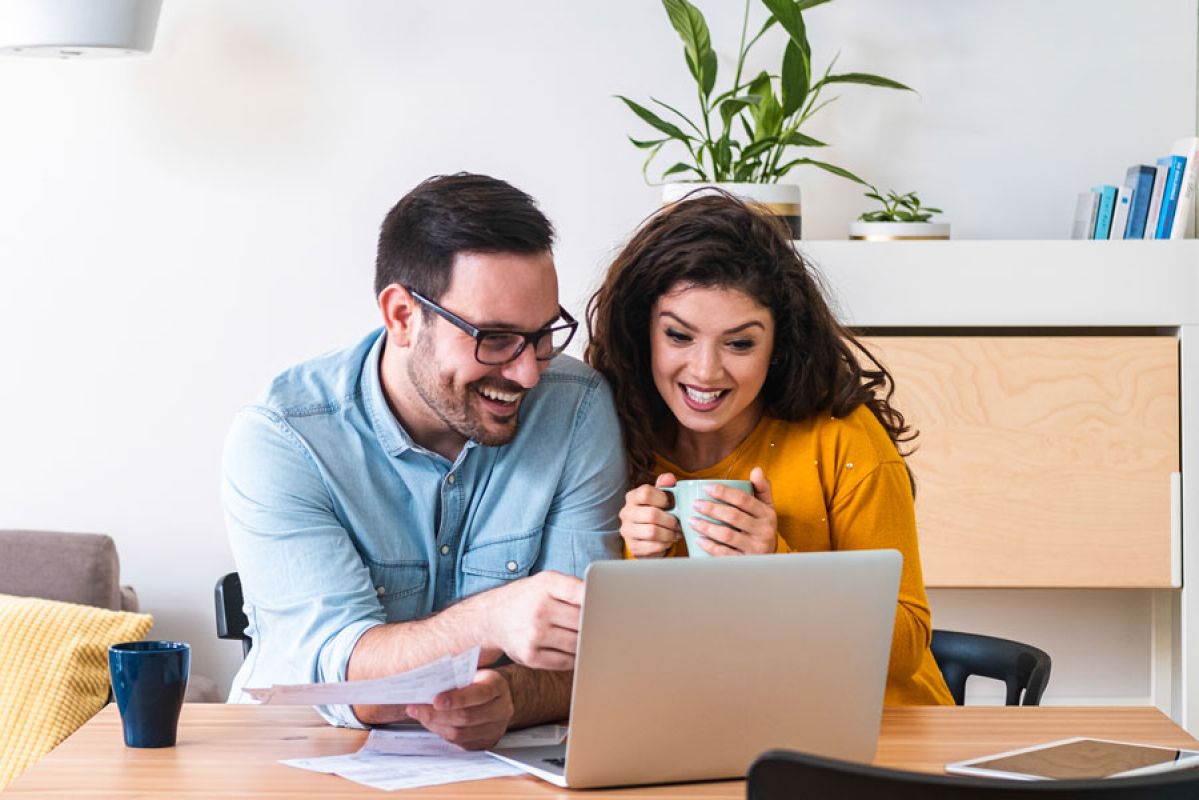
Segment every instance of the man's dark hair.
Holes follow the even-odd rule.
[[[482,175],[458,173],[453,175],[430,177],[406,194],[388,213],[381,228],[377,252],[375,288],[376,296],[389,285],[395,283],[412,289],[437,302],[449,287],[455,255],[464,252],[535,254],[550,251],[555,233],[551,224],[538,208],[533,198],[504,181]]]

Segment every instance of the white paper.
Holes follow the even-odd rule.
[[[461,755],[468,752],[431,732],[420,728],[400,729],[377,729],[372,730],[361,751],[382,754],[422,756],[448,756]],[[520,730],[511,731],[504,735],[492,749],[530,747],[562,744],[567,734],[567,725],[548,724]]]
[[[361,750],[355,753],[331,757],[283,760],[282,764],[328,774],[335,774],[361,784],[390,791],[394,790],[523,774],[522,770],[499,761],[481,752],[464,752],[449,756],[413,756],[393,755]]]
[[[281,760],[286,765],[327,774],[334,774],[361,784],[388,791],[522,774],[523,770],[496,759],[484,752],[467,751],[422,728],[410,726],[399,728],[378,728],[371,731],[363,747],[355,753],[322,757]],[[402,674],[379,680],[293,686],[275,686],[265,689],[246,689],[247,693],[264,703],[329,704],[386,703],[394,704],[427,703],[439,692],[468,685],[476,672],[480,649],[476,647],[457,656],[444,658]],[[560,744],[567,734],[567,726],[550,724],[510,732],[500,739],[496,747],[521,747]]]
[[[412,756],[449,756],[462,755],[469,752],[443,739],[438,735],[424,729],[403,730],[383,729],[372,729],[366,742],[359,752],[366,753]]]
[[[388,704],[428,704],[441,692],[466,686],[472,681],[477,669],[481,649],[477,646],[455,656],[446,656],[406,672],[378,679],[329,683],[290,685],[274,685],[268,688],[246,688],[244,693],[263,704],[324,705]]]
[[[337,775],[364,785],[386,790],[394,790],[523,774],[523,770],[494,758],[483,752],[466,751],[431,732],[420,728],[411,727],[399,729],[373,729],[361,749],[354,753],[323,757],[282,760],[283,764],[312,771]],[[497,744],[495,748],[512,748],[559,744],[565,739],[568,730],[566,725],[549,724],[507,733]]]

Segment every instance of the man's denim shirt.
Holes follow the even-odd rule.
[[[380,381],[379,364],[386,333],[376,331],[354,347],[301,364],[276,378],[262,402],[239,411],[227,440],[223,464],[223,502],[233,554],[243,583],[252,649],[233,682],[230,702],[246,701],[242,687],[346,680],[347,663],[359,637],[376,625],[424,618],[462,598],[547,569],[581,577],[592,560],[619,557],[619,518],[627,475],[618,423],[608,387],[596,372],[571,357],[558,356],[522,402],[518,434],[506,446],[488,447],[469,441],[454,462],[416,445],[390,412]],[[332,724],[359,726],[348,705],[318,708]]]

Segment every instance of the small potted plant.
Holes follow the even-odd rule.
[[[909,87],[888,78],[860,72],[834,73],[835,57],[821,74],[813,75],[804,11],[830,0],[760,0],[769,15],[755,35],[749,35],[750,0],[746,0],[737,59],[730,86],[716,93],[717,59],[704,16],[689,0],[662,0],[667,16],[683,42],[686,65],[696,84],[698,112],[688,116],[672,105],[651,97],[652,109],[618,94],[630,110],[657,132],[651,139],[629,138],[636,147],[649,151],[642,167],[648,181],[650,164],[665,145],[683,151],[684,157],[662,172],[664,202],[672,202],[699,186],[712,185],[766,205],[790,224],[796,239],[800,233],[800,192],[798,184],[778,182],[797,166],[810,165],[864,185],[869,185],[852,172],[830,163],[807,157],[788,158],[797,147],[820,148],[828,145],[802,132],[808,120],[838,97],[825,95],[840,85],[854,84],[909,91]],[[751,75],[743,74],[747,55],[763,35],[776,24],[788,34],[779,69]]]
[[[941,209],[923,206],[915,192],[899,194],[890,189],[885,196],[872,186],[865,196],[881,204],[883,208],[865,212],[855,221],[850,224],[849,238],[853,240],[878,241],[903,240],[946,240],[950,238],[950,225],[946,223],[934,223],[930,221],[933,215],[941,213]]]

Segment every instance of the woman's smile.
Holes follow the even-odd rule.
[[[688,285],[677,285],[659,297],[651,313],[651,368],[655,386],[676,420],[674,454],[684,460],[698,462],[719,461],[749,434],[762,414],[761,393],[769,368],[774,336],[774,323],[771,311],[740,290],[730,288]]]
[[[686,384],[679,384],[683,392],[684,401],[691,409],[702,412],[711,411],[717,408],[728,394],[730,390],[726,389],[707,389]]]

